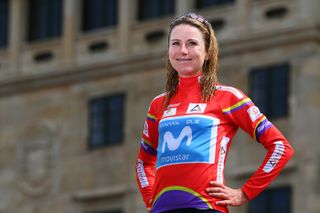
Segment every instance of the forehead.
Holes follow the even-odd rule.
[[[170,34],[170,40],[175,39],[192,39],[190,38],[197,39],[202,39],[203,37],[203,35],[201,31],[196,27],[191,25],[185,24],[182,24],[175,26],[172,30]]]

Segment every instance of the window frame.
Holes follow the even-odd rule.
[[[28,0],[28,9],[27,24],[28,28],[27,29],[26,40],[29,42],[33,42],[51,39],[53,38],[57,38],[61,37],[63,33],[64,11],[64,0],[45,0],[47,1],[42,3],[44,3],[42,10],[38,8],[42,6],[37,3],[41,0]],[[43,21],[42,25],[45,27],[43,28],[40,27],[39,20]],[[44,13],[47,12],[46,16],[42,17],[40,13]],[[53,6],[57,6],[56,10],[52,10]]]
[[[1,32],[0,38],[2,38],[0,41],[0,50],[1,48],[5,48],[8,46],[9,32],[10,14],[10,1],[8,0],[4,0],[1,5],[3,6],[1,7],[0,8],[5,13],[0,13],[0,19],[0,23],[3,23],[2,27],[0,29],[0,34]],[[3,20],[1,20],[2,19],[3,17]]]
[[[204,9],[210,7],[216,7],[224,5],[234,4],[236,0],[215,0],[217,1],[211,4],[205,1],[208,1],[206,0],[195,0],[194,5],[196,9]]]
[[[125,124],[125,116],[126,94],[124,93],[116,93],[112,94],[106,95],[92,98],[88,101],[88,139],[87,146],[89,150],[93,150],[111,146],[114,146],[123,144],[125,136],[124,132]],[[120,98],[121,104],[120,114],[116,114],[120,116],[119,125],[117,129],[119,129],[119,138],[113,141],[110,141],[110,136],[114,129],[109,125],[110,119],[110,104],[114,98]],[[96,124],[102,126],[100,131],[102,132],[103,136],[102,143],[97,143],[93,141],[94,134],[98,134],[100,132],[95,132],[95,127],[93,126],[95,122],[99,122],[94,117],[93,106],[94,102],[98,102],[99,101],[105,102],[102,105],[97,107],[102,107],[103,113],[98,116],[104,116],[102,123]]]
[[[256,67],[251,69],[249,73],[249,95],[255,103],[266,116],[271,119],[285,118],[289,117],[290,113],[289,99],[290,93],[290,64],[286,63],[273,64],[275,65]],[[283,75],[282,80],[283,84],[276,84],[276,81],[279,81],[279,74]],[[279,103],[280,99],[281,103],[280,107],[276,107]],[[282,95],[279,99],[279,94],[281,95],[282,92]],[[258,75],[262,75],[259,78]]]
[[[286,203],[288,212],[286,212],[280,211],[283,213],[291,213],[293,209],[292,210],[292,206],[293,202],[292,201],[293,191],[291,186],[286,185],[286,186],[273,187],[273,188],[266,189],[249,203],[247,207],[247,213],[264,213],[258,208],[259,209],[254,210],[255,206],[254,205],[258,206],[261,208],[264,208],[266,213],[271,213],[280,212],[276,209],[272,210],[274,206],[279,204],[279,200],[275,201],[273,199],[280,194],[285,192],[287,196],[285,198],[288,203]],[[262,202],[260,201],[264,201],[266,206],[261,206],[261,203],[254,203],[257,202]],[[265,200],[260,200],[264,197]]]
[[[176,10],[177,4],[176,0],[151,0],[153,1],[149,0],[138,0],[137,3],[137,11],[136,18],[138,22],[141,22],[150,20],[157,19],[161,18],[165,16],[174,15]],[[155,4],[151,9],[149,8],[145,8],[148,6],[143,6],[144,3],[151,4],[152,4],[152,2],[155,2]],[[146,10],[147,11],[151,11],[154,10],[155,14],[144,14]],[[172,5],[164,5],[167,4],[169,4],[167,3],[172,3]],[[140,10],[145,7],[144,11],[142,11]],[[162,3],[165,2],[162,6],[161,2]],[[171,10],[172,8],[172,12]]]
[[[81,20],[80,29],[82,33],[87,33],[92,31],[104,29],[117,26],[119,22],[119,4],[120,4],[119,0],[112,0],[112,8],[114,8],[110,11],[114,11],[115,14],[111,14],[113,15],[111,21],[110,20],[107,14],[109,14],[108,12],[99,14],[103,16],[103,19],[98,20],[96,24],[94,21],[94,13],[92,17],[92,14],[90,13],[89,6],[90,2],[92,3],[92,8],[90,9],[94,10],[94,8],[98,7],[102,10],[107,8],[108,10],[109,6],[110,0],[100,0],[102,5],[93,5],[95,2],[91,0],[82,0],[81,5],[81,10],[82,16]],[[98,25],[99,26],[94,26],[94,25]]]

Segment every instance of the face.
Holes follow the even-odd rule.
[[[169,60],[172,66],[178,73],[179,77],[189,77],[196,76],[202,73],[202,67],[205,60],[207,56],[207,53],[205,47],[205,42],[202,35],[201,31],[197,28],[193,26],[185,24],[181,24],[183,25],[178,25],[173,28],[169,40]]]

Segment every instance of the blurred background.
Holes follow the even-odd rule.
[[[219,64],[219,79],[221,83],[237,87],[247,93],[267,116],[284,134],[295,149],[295,155],[277,179],[257,198],[245,206],[229,209],[233,213],[320,213],[320,149],[319,142],[320,118],[320,0],[0,0],[0,213],[141,213],[146,212],[135,181],[135,162],[140,143],[141,132],[150,101],[157,95],[163,92],[165,81],[165,65],[168,25],[174,17],[188,11],[194,11],[206,17],[211,23],[217,35],[220,47]],[[233,187],[240,187],[259,166],[265,155],[265,149],[240,130],[234,140],[227,160],[226,173],[227,184]]]

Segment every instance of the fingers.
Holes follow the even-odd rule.
[[[211,181],[209,182],[210,188],[209,186],[206,190],[209,195],[213,197],[218,199],[219,200],[215,203],[218,205],[223,206],[233,206],[237,203],[237,199],[235,194],[235,190],[231,188],[226,186],[222,183],[215,181]]]
[[[223,201],[218,201],[217,200],[216,205],[223,206],[232,206],[232,201],[230,200],[221,200]]]
[[[214,187],[210,187],[205,190],[209,193],[221,192],[224,190],[221,188]]]
[[[225,206],[239,206],[244,204],[249,201],[248,200],[246,196],[241,189],[235,189],[228,187],[222,183],[220,183],[216,181],[210,181],[209,183],[210,187],[207,188],[206,191],[209,195],[219,200],[215,203],[218,205]]]
[[[211,196],[216,198],[225,199],[223,200],[230,198],[224,193],[207,193]]]
[[[209,184],[214,187],[218,187],[225,188],[225,185],[222,183],[215,181],[210,181]]]
[[[147,212],[150,213],[151,213],[151,208],[147,208]],[[152,199],[150,199],[149,202],[150,206],[152,203]]]

